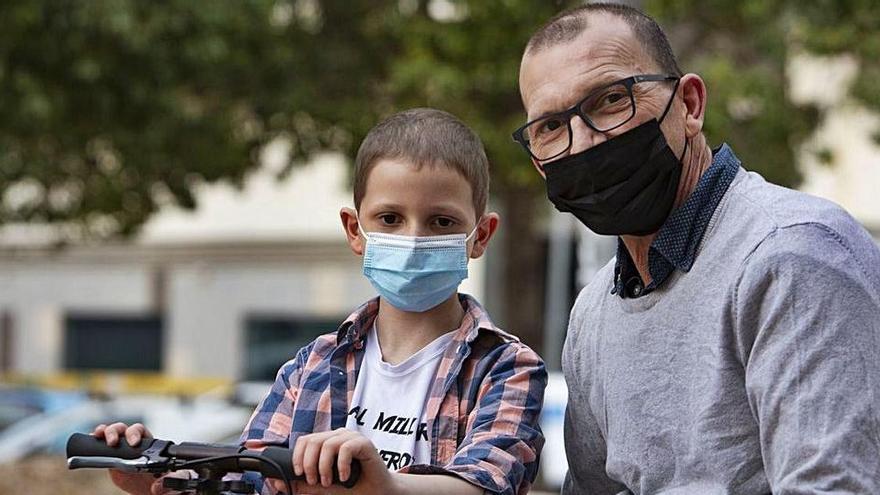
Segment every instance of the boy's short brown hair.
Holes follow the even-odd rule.
[[[478,136],[460,120],[448,112],[429,108],[416,108],[403,111],[390,116],[371,129],[361,144],[355,161],[354,196],[355,209],[359,208],[366,191],[367,178],[373,166],[381,159],[405,159],[417,167],[440,165],[449,167],[459,172],[471,186],[474,207],[478,220],[486,210],[488,198],[489,179],[488,162],[482,143]]]

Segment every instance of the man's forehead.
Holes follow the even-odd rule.
[[[585,30],[572,41],[556,44],[525,54],[520,73],[520,88],[524,104],[530,116],[551,111],[553,107],[566,103],[590,89],[619,78],[630,76],[644,67],[644,51],[633,35],[629,26],[621,19],[614,16],[594,16]]]

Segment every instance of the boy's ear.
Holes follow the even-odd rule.
[[[498,228],[500,221],[500,216],[494,212],[489,212],[484,215],[479,222],[474,235],[474,243],[470,251],[470,258],[475,259],[483,255],[487,247],[490,240]]]
[[[340,211],[340,216],[347,240],[353,253],[359,256],[362,256],[364,252],[364,243],[365,239],[360,235],[356,210],[344,206]]]

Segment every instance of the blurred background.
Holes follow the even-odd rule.
[[[491,208],[502,215],[502,226],[487,255],[473,265],[463,290],[481,298],[497,322],[543,354],[552,373],[543,420],[547,438],[539,488],[556,491],[566,469],[560,429],[566,389],[558,371],[568,312],[578,290],[614,255],[615,239],[592,235],[569,217],[551,211],[541,180],[510,134],[525,118],[517,88],[519,58],[529,35],[558,11],[583,2],[539,0],[164,0],[17,0],[0,3],[0,493],[16,493],[25,480],[30,493],[114,493],[103,472],[66,473],[62,456],[67,435],[109,421],[145,422],[158,438],[233,443],[279,366],[316,335],[330,331],[373,292],[344,241],[337,211],[352,204],[349,182],[353,156],[364,134],[383,116],[418,105],[452,111],[483,138],[492,165]],[[713,146],[728,142],[745,164],[773,182],[820,195],[841,204],[880,240],[880,12],[875,0],[648,0],[627,2],[655,15],[668,34],[684,71],[699,73],[709,85],[706,131]]]

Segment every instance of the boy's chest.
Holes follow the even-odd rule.
[[[390,376],[366,365],[360,372],[353,396],[348,409],[345,429],[358,432],[371,441],[390,470],[397,470],[413,464],[429,464],[431,460],[431,435],[426,416],[426,397],[434,376],[434,370],[429,368],[395,376]]]
[[[372,426],[377,424],[378,418],[366,417],[379,413],[378,409],[365,412],[361,409],[352,411],[355,406],[355,390],[360,371],[359,365],[348,370],[332,369],[327,373],[309,373],[303,376],[299,387],[295,392],[291,417],[290,446],[295,445],[296,440],[303,435],[346,427],[351,417],[359,418],[362,423],[375,419]],[[419,420],[413,421],[414,431],[428,437],[432,464],[445,464],[452,459],[463,436],[469,412],[477,398],[467,398],[467,386],[462,382],[468,382],[462,374],[440,375],[442,368],[435,379],[422,395],[424,400],[423,411]],[[396,429],[397,421],[392,425],[388,419],[392,414],[383,416],[377,427],[382,430],[387,426],[392,430]],[[387,395],[383,399],[391,402],[397,398]]]

